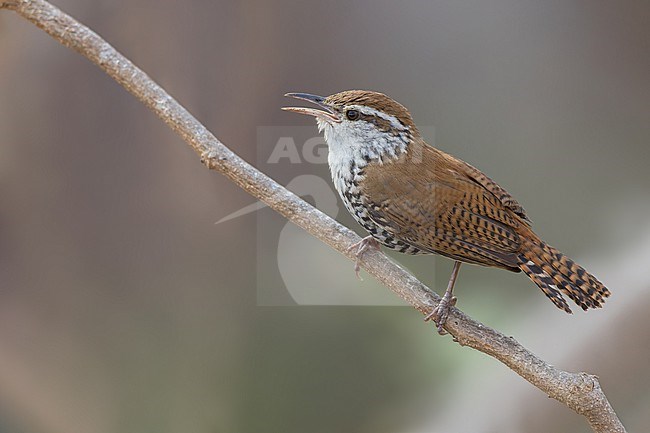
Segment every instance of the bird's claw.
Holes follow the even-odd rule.
[[[360,274],[360,261],[363,255],[369,250],[374,249],[379,250],[380,246],[379,242],[371,236],[367,236],[360,241],[352,245],[347,249],[348,253],[356,249],[355,256],[356,257],[354,269],[356,275],[359,280],[363,280]]]
[[[445,293],[438,304],[433,308],[432,312],[427,315],[424,319],[426,321],[432,320],[435,324],[438,332],[441,335],[445,335],[448,333],[443,327],[448,319],[451,308],[456,305],[457,299],[456,297],[449,294]]]

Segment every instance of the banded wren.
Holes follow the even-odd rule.
[[[422,138],[407,109],[384,94],[370,91],[350,90],[324,97],[302,93],[290,93],[286,96],[314,103],[319,108],[287,107],[283,110],[314,116],[328,146],[328,161],[334,185],[347,209],[370,235],[357,244],[357,273],[359,259],[368,248],[378,248],[379,244],[406,254],[439,254],[455,261],[449,284],[441,301],[427,317],[435,322],[440,333],[444,333],[443,326],[456,299],[452,293],[461,262],[499,268],[514,272],[523,271],[559,309],[571,313],[564,294],[584,310],[600,307],[611,293],[601,282],[559,251],[542,241],[533,231],[525,210],[509,193],[475,167],[427,144]]]

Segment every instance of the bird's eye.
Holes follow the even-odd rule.
[[[359,119],[360,115],[359,111],[354,109],[351,109],[346,111],[346,116],[348,120],[354,121]]]

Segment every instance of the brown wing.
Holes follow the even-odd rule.
[[[454,158],[459,163],[465,166],[465,172],[471,179],[485,188],[506,207],[510,209],[514,212],[528,224],[531,223],[524,209],[508,192],[486,175],[472,165]]]
[[[521,242],[516,230],[521,220],[517,211],[508,207],[488,189],[472,177],[465,163],[426,145],[419,161],[399,161],[382,165],[369,165],[366,169],[366,176],[362,182],[371,218],[397,238],[419,249],[436,253],[461,261],[518,271],[518,253]]]

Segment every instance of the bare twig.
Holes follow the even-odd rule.
[[[313,207],[244,161],[224,145],[186,110],[143,72],[91,30],[44,0],[16,0],[11,2],[1,2],[0,7],[13,10],[43,30],[64,45],[73,48],[101,68],[156,114],[191,146],[206,166],[222,173],[246,191],[272,208],[297,225],[351,259],[355,258],[349,247],[360,239],[356,234]],[[550,365],[526,349],[514,339],[483,325],[454,308],[445,327],[461,345],[466,345],[496,358],[549,396],[561,402],[586,418],[595,433],[626,432],[602,390],[596,376],[585,373],[573,373],[562,371]],[[361,263],[364,269],[423,314],[427,315],[440,300],[439,296],[395,263],[379,252],[372,252],[365,255]]]

